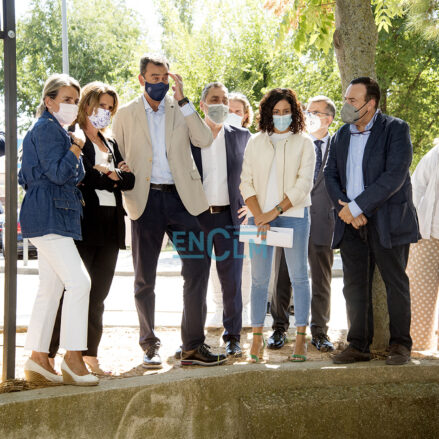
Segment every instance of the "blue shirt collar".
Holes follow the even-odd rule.
[[[374,123],[376,119],[378,114],[381,112],[380,109],[377,109],[374,115],[365,128],[364,133],[366,133],[370,132]],[[350,132],[353,134],[360,134],[364,132],[359,132],[355,124],[350,124]]]
[[[159,105],[157,113],[153,110],[143,94],[142,93],[143,104],[144,102],[144,107],[147,113],[149,113],[158,114],[156,113],[163,114],[165,111],[165,99],[162,100]]]

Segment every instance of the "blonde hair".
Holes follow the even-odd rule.
[[[245,117],[242,123],[243,128],[247,128],[252,125],[253,119],[253,111],[251,106],[246,96],[241,93],[235,92],[228,94],[229,101],[234,100],[242,103],[244,107],[244,113]]]
[[[82,130],[87,127],[87,119],[89,115],[87,111],[91,109],[91,115],[99,106],[99,101],[102,95],[107,94],[112,97],[114,101],[113,108],[110,113],[112,117],[116,113],[118,106],[118,95],[115,89],[109,85],[99,81],[95,81],[84,86],[79,103],[77,122]]]
[[[53,74],[45,82],[42,94],[42,98],[36,112],[36,118],[40,117],[46,109],[45,100],[46,97],[50,97],[52,99],[56,98],[60,89],[64,87],[74,87],[78,92],[79,95],[81,91],[79,82],[75,79],[65,74]]]

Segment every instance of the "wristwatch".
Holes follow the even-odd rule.
[[[280,205],[276,205],[275,208],[279,213],[279,214],[283,214],[284,212],[281,206]]]
[[[183,97],[182,99],[178,101],[178,105],[181,107],[187,103],[189,103],[189,99],[187,97]]]

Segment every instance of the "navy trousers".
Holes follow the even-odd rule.
[[[207,211],[198,216],[203,231],[209,271],[212,258],[212,247],[215,250],[214,257],[221,286],[223,301],[223,323],[224,329],[223,340],[227,341],[233,338],[240,340],[240,334],[242,327],[242,293],[241,289],[244,245],[239,242],[238,235],[239,230],[232,225],[232,219],[230,210],[213,214]]]
[[[346,301],[347,313],[350,324],[347,340],[351,346],[363,352],[369,352],[369,347],[373,340],[374,331],[372,301],[372,285],[374,268],[378,267],[386,288],[389,317],[390,344],[402,344],[410,350],[412,345],[410,334],[411,313],[410,308],[410,292],[409,281],[406,271],[410,245],[406,244],[393,247],[389,249],[382,247],[376,227],[372,218],[367,225],[359,230],[354,229],[351,225],[346,225],[340,249],[343,264],[344,282],[343,293]]]
[[[156,269],[165,232],[172,241],[182,260],[182,275],[184,280],[183,293],[183,313],[181,327],[183,350],[191,350],[196,348],[205,341],[204,329],[206,316],[206,297],[208,282],[208,265],[203,246],[203,239],[199,223],[196,217],[189,214],[176,191],[166,192],[151,189],[145,210],[139,218],[131,222],[132,230],[132,247],[135,276],[135,302],[139,318],[140,334],[139,344],[144,351],[154,344],[160,344],[160,340],[156,335],[154,329]]]

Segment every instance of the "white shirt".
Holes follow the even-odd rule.
[[[439,163],[439,143],[437,143],[419,162],[412,176],[413,200],[418,216],[420,232],[423,239],[435,238],[439,240],[439,175],[438,171]]]
[[[273,159],[271,166],[267,188],[266,197],[263,208],[262,207],[262,212],[265,213],[271,210],[282,201],[283,198],[279,199],[279,193],[277,181],[277,173],[276,160]],[[279,134],[277,133],[273,133],[269,136],[274,148],[285,148],[285,140],[292,134],[289,132],[286,133]],[[282,214],[283,216],[302,217],[304,216],[304,208],[295,209],[294,207],[289,209]]]
[[[208,147],[201,149],[201,153],[203,174],[203,186],[208,202],[210,206],[225,206],[230,204],[227,179],[227,162],[224,127],[224,125],[211,145]]]
[[[102,152],[94,142],[93,144],[95,152],[95,164],[99,165],[103,165],[109,168],[110,172],[115,170],[113,159],[110,163],[108,160],[109,156],[107,152]],[[98,197],[100,206],[116,206],[116,201],[115,196],[113,193],[106,190],[102,190],[94,189]],[[108,143],[108,147],[113,155],[114,153],[111,147],[110,143]]]
[[[328,133],[324,138],[320,139],[318,139],[314,136],[311,134],[309,134],[313,141],[313,142],[316,140],[320,140],[324,143],[321,144],[322,157],[322,161],[325,155],[326,151],[326,150],[328,146],[328,142],[330,137]],[[326,163],[322,163],[322,168],[325,164]]]
[[[174,184],[174,180],[168,163],[167,156],[165,138],[165,124],[166,120],[165,115],[165,100],[163,99],[160,103],[157,111],[155,112],[148,103],[144,95],[142,95],[145,110],[148,122],[148,126],[151,139],[153,155],[151,179],[151,183],[160,184]],[[188,116],[194,112],[194,108],[191,104],[187,104],[180,108],[184,116]]]

